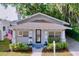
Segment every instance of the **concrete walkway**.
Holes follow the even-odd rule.
[[[70,52],[73,56],[79,56],[79,42],[76,41],[70,38],[67,39],[68,44],[68,48]]]
[[[39,48],[39,49],[36,48],[32,48],[32,56],[41,56],[42,54],[42,52],[43,48]]]

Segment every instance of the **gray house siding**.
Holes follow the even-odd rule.
[[[16,42],[27,43],[29,44],[30,43],[29,40],[31,36],[32,38],[32,43],[35,44],[36,44],[36,30],[34,30],[30,31],[32,30],[28,31],[29,33],[28,32],[28,37],[18,36],[16,36]],[[42,30],[41,31],[41,44],[45,44],[43,43],[48,42],[48,33],[45,33],[48,31]],[[30,34],[30,32],[31,32],[31,33]]]
[[[1,20],[0,23],[0,40],[4,40],[5,35],[8,33],[8,29],[10,28],[10,21],[5,20]],[[5,30],[3,30],[3,27],[5,27]]]

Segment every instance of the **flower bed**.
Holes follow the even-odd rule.
[[[67,51],[67,43],[65,42],[58,42],[60,43],[56,43],[56,52],[60,52]],[[43,51],[46,52],[53,52],[53,43],[51,43],[47,45],[48,46],[44,48]]]
[[[32,52],[32,48],[28,46],[30,45],[23,43],[17,43],[15,44],[11,44],[10,46],[10,50],[16,52]]]

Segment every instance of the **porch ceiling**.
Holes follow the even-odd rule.
[[[71,29],[71,28],[61,25],[57,24],[53,23],[55,24],[49,23],[38,23],[32,22],[28,22],[26,23],[20,24],[12,27],[12,29],[61,29],[59,30],[67,29]]]

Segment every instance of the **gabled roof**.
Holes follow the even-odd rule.
[[[26,23],[20,24],[12,27],[12,28],[17,30],[20,29],[51,29],[58,30],[71,29],[71,28],[61,25],[57,24],[49,23],[38,23],[32,22],[28,22]]]
[[[19,23],[20,25],[20,23],[28,21],[29,19],[38,15],[40,15],[50,18],[51,22],[52,21],[54,20],[63,24],[69,25],[70,24],[66,22],[53,17],[47,15],[42,13],[38,13],[34,14],[26,18],[25,19],[18,22],[16,23]]]

